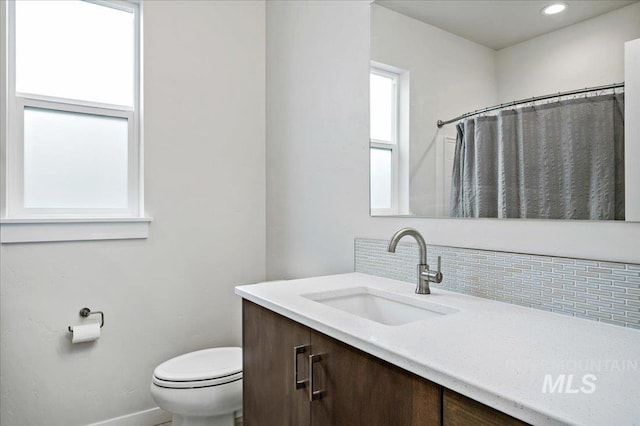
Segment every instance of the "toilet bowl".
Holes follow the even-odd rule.
[[[242,349],[235,347],[222,347],[193,352],[173,358],[159,365],[154,371],[151,386],[151,394],[158,406],[173,415],[173,426],[233,426],[235,421],[235,413],[242,409]]]

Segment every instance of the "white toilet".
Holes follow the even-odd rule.
[[[173,426],[233,426],[235,422],[235,414],[242,409],[242,349],[237,347],[222,347],[193,352],[173,358],[159,365],[154,371],[151,386],[151,394],[158,406],[173,415]]]

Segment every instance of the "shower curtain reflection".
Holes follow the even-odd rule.
[[[449,216],[457,217],[624,220],[624,94],[605,95],[559,101],[541,105],[501,111],[495,116],[478,116],[466,119],[457,125],[457,138],[452,180]]]

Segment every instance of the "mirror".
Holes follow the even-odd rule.
[[[469,217],[619,220],[629,219],[629,203],[636,205],[639,191],[624,179],[625,169],[636,166],[624,158],[624,110],[629,100],[622,87],[605,88],[625,81],[625,42],[640,38],[640,1],[565,1],[566,11],[547,16],[541,12],[549,1],[450,1],[376,0],[371,7],[371,94],[370,185],[371,216]],[[461,115],[494,106],[551,94],[547,99],[517,104],[461,119]],[[595,87],[600,89],[558,97],[560,93]],[[435,122],[453,120],[439,129]]]

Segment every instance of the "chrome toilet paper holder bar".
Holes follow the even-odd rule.
[[[101,329],[104,325],[104,313],[101,311],[93,311],[93,312],[88,308],[84,307],[86,308],[82,308],[79,312],[80,317],[88,317],[89,315],[100,314],[101,318],[100,327]],[[73,332],[73,330],[71,326],[68,327],[69,332]]]

